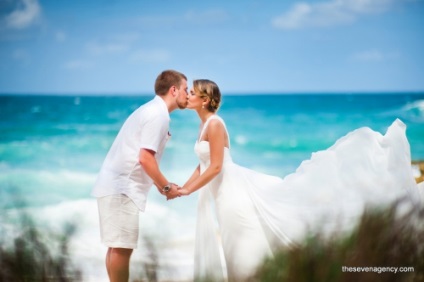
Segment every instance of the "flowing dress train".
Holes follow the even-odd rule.
[[[397,118],[384,135],[365,127],[353,131],[341,138],[332,146],[326,150],[313,153],[311,159],[304,161],[295,172],[283,178],[264,174],[238,165],[232,161],[229,148],[224,148],[224,159],[221,173],[200,190],[199,194],[195,249],[195,279],[208,278],[214,281],[223,281],[226,276],[229,281],[242,281],[253,274],[265,256],[272,255],[272,250],[278,245],[289,245],[298,242],[310,231],[329,232],[333,230],[349,230],[367,207],[386,205],[400,198],[406,198],[414,204],[421,204],[421,197],[412,173],[409,144],[405,135],[406,126]],[[210,165],[209,143],[201,138],[210,120],[217,119],[225,125],[224,121],[218,115],[213,115],[205,123],[195,146],[195,152],[199,159],[201,173]],[[215,215],[219,226],[217,233],[214,223]],[[221,264],[221,249],[226,262]]]

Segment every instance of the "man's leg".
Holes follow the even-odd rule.
[[[110,256],[112,248],[109,247],[106,255],[106,261],[105,259],[107,271],[107,273],[110,281]]]
[[[119,194],[98,198],[101,235],[102,241],[108,248],[105,263],[110,282],[121,281],[128,282],[129,276],[129,265],[130,259],[133,249],[137,247],[139,228],[139,210],[132,200],[125,195]]]
[[[115,248],[109,248],[107,255],[106,262],[109,278],[111,282],[128,282],[129,278],[129,267],[130,259],[133,249]]]

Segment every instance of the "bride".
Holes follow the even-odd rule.
[[[199,194],[195,250],[195,278],[219,281],[226,277],[230,281],[243,281],[252,275],[266,256],[271,256],[276,246],[289,246],[301,241],[307,232],[316,231],[325,232],[349,230],[362,213],[365,207],[384,205],[401,198],[407,198],[413,203],[420,203],[421,198],[412,174],[409,144],[405,135],[405,125],[397,119],[388,129],[384,136],[367,128],[360,128],[343,137],[327,150],[314,153],[310,160],[304,161],[294,173],[287,176],[283,179],[251,170],[238,165],[232,161],[230,153],[230,138],[223,119],[216,114],[221,101],[221,94],[217,85],[209,80],[194,80],[188,98],[188,108],[195,110],[201,121],[200,132],[194,148],[200,162],[192,175],[179,191],[179,196],[186,196],[200,189]],[[215,206],[216,216],[219,226],[218,237],[215,230],[212,206]],[[221,264],[221,248],[226,262]]]

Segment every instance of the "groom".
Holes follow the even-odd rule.
[[[187,79],[185,75],[173,70],[165,70],[157,78],[155,84],[155,98],[135,110],[127,119],[121,128],[105,159],[92,192],[93,196],[97,197],[100,223],[100,231],[102,243],[108,247],[106,258],[106,266],[110,282],[121,281],[128,281],[130,259],[133,249],[137,248],[139,229],[139,212],[145,210],[146,198],[151,186],[155,184],[160,193],[169,197],[176,197],[178,186],[168,181],[159,168],[159,163],[167,141],[171,136],[169,132],[170,113],[177,108],[184,109],[187,105]]]

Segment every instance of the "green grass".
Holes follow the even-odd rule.
[[[74,267],[69,259],[68,246],[69,240],[75,231],[75,225],[71,224],[64,225],[63,233],[57,234],[44,230],[41,232],[36,226],[31,218],[25,214],[20,215],[20,223],[19,234],[14,238],[5,238],[5,236],[0,237],[0,282],[7,282],[58,281],[63,282],[78,281],[82,281],[80,270]]]

